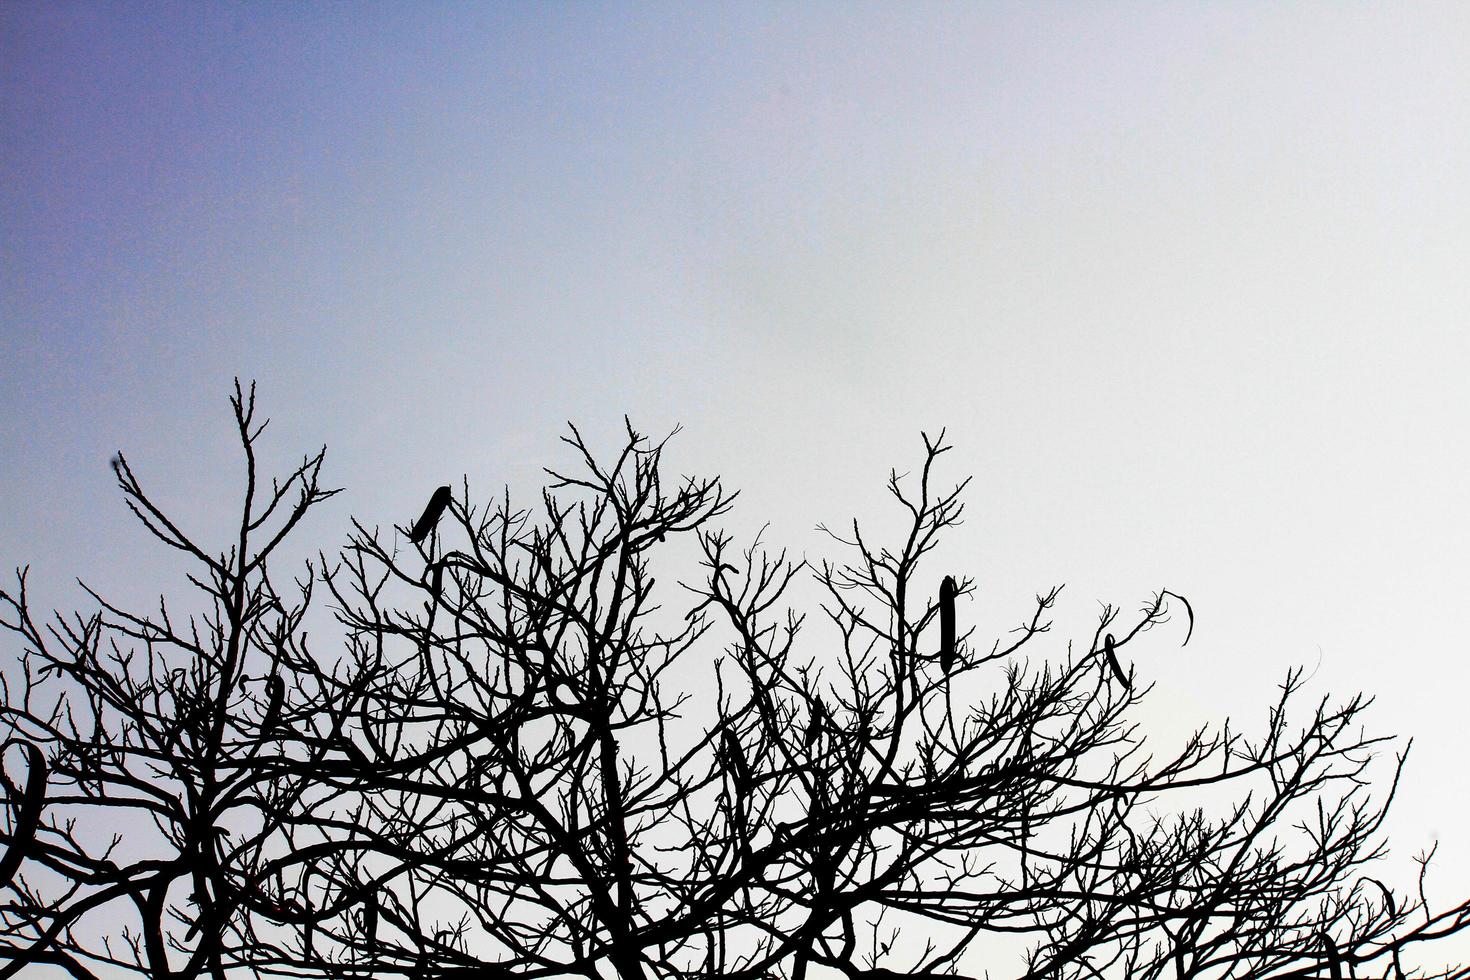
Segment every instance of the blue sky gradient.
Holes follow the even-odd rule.
[[[1470,8],[1462,4],[773,5],[9,4],[0,12],[0,560],[33,564],[38,597],[61,608],[82,602],[71,576],[143,602],[170,586],[167,564],[129,523],[105,464],[122,447],[148,483],[170,489],[187,525],[222,531],[237,471],[225,401],[231,377],[257,378],[280,462],[327,442],[329,479],[349,490],[306,536],[308,549],[339,543],[353,514],[382,525],[411,519],[430,488],[465,474],[482,493],[535,490],[567,418],[609,439],[625,414],[654,434],[684,423],[670,462],[744,488],[736,524],[823,557],[814,524],[882,514],[881,478],[916,461],[920,428],[951,427],[954,473],[976,472],[970,518],[947,560],[980,579],[979,621],[1008,629],[1037,589],[1067,581],[1063,623],[1080,635],[1103,600],[1130,607],[1163,585],[1191,596],[1201,620],[1188,649],[1163,642],[1139,671],[1159,683],[1154,722],[1172,732],[1231,713],[1256,723],[1288,664],[1317,664],[1313,690],[1379,694],[1378,726],[1417,739],[1395,829],[1397,875],[1440,832],[1444,895],[1470,878],[1470,777],[1461,769],[1470,585],[1466,436],[1470,413]]]

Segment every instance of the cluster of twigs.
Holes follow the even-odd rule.
[[[963,486],[939,490],[933,470],[946,445],[927,438],[920,472],[888,483],[908,527],[889,547],[867,541],[858,525],[832,537],[848,559],[815,567],[825,628],[807,631],[784,597],[803,566],[731,538],[714,525],[734,500],[716,480],[664,481],[662,450],[630,429],[617,456],[602,462],[573,428],[574,472],[555,474],[535,511],[439,491],[415,526],[384,533],[360,524],[341,554],[278,590],[266,560],[330,490],[320,487],[321,452],[264,491],[257,483],[254,393],[237,389],[233,403],[248,472],[237,538],[219,552],[196,543],[154,503],[122,456],[114,464],[127,504],[155,537],[188,556],[208,607],[198,614],[124,612],[94,593],[98,611],[44,623],[33,617],[24,575],[0,600],[21,654],[0,674],[6,771],[0,886],[0,978],[41,963],[87,978],[122,969],[178,980],[235,975],[362,977],[793,977],[836,971],[856,980],[897,976],[1190,977],[1408,976],[1404,951],[1470,927],[1470,902],[1440,911],[1369,876],[1403,757],[1373,793],[1369,762],[1385,741],[1360,734],[1364,697],[1295,709],[1302,675],[1291,671],[1259,734],[1202,728],[1165,759],[1149,755],[1131,714],[1146,693],[1120,658],[1173,614],[1193,628],[1192,609],[1165,589],[1130,619],[1108,606],[1087,648],[1053,660],[1029,657],[1060,591],[1046,592],[1006,639],[987,642],[962,622],[973,581],[931,570],[932,550],[961,517]],[[314,588],[328,590],[340,636],[329,652],[308,647],[305,628]],[[683,540],[694,547],[700,572],[680,588],[655,588],[654,564]]]

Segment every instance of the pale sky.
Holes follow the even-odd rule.
[[[812,526],[882,513],[885,471],[916,463],[920,429],[950,428],[952,475],[975,472],[968,522],[945,559],[980,581],[977,618],[1007,628],[1036,591],[1067,582],[1053,653],[1087,629],[1100,601],[1135,608],[1162,586],[1190,596],[1199,618],[1188,648],[1161,631],[1136,658],[1161,735],[1225,717],[1258,726],[1288,665],[1316,667],[1310,691],[1377,694],[1371,730],[1415,739],[1392,828],[1394,881],[1410,884],[1409,857],[1443,834],[1431,895],[1456,899],[1470,880],[1470,767],[1463,766],[1470,653],[1470,462],[1470,5],[1450,4],[820,4],[665,6],[402,4],[3,4],[0,12],[0,565],[32,564],[37,600],[63,609],[83,602],[72,578],[142,601],[177,585],[128,519],[106,464],[118,448],[199,528],[218,526],[237,473],[226,398],[233,375],[256,379],[278,461],[327,443],[329,481],[348,488],[301,537],[306,549],[340,545],[351,513],[382,526],[411,519],[432,487],[466,475],[483,491],[535,492],[567,419],[609,438],[627,415],[652,434],[683,424],[668,461],[743,489],[735,521],[815,559],[831,553]]]

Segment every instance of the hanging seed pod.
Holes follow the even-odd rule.
[[[316,915],[309,897],[308,883],[312,870],[310,866],[306,866],[297,885],[297,896],[304,916],[303,925],[303,952],[308,957],[314,956],[314,938],[316,919]]]
[[[1115,649],[1115,640],[1113,634],[1107,633],[1104,639],[1104,650],[1108,663],[1119,681],[1125,689],[1131,690],[1131,685],[1116,656]]]
[[[940,654],[941,668],[947,676],[952,671],[956,655],[956,624],[955,601],[957,590],[955,579],[951,576],[945,576],[941,583],[939,594],[940,637]]]
[[[1332,980],[1342,980],[1342,973],[1340,952],[1336,944],[1329,934],[1324,930],[1321,934],[1321,939],[1326,952]]]
[[[378,905],[376,894],[370,892],[364,900],[362,911],[362,927],[365,938],[368,943],[375,942],[377,929],[378,915]]]
[[[1384,899],[1384,906],[1391,920],[1396,920],[1398,917],[1397,903],[1391,890],[1380,880],[1373,878],[1364,878],[1378,887]]]
[[[452,489],[446,485],[438,488],[433,494],[424,511],[409,533],[409,540],[415,544],[421,544],[433,530],[452,498]]]
[[[25,788],[19,801],[13,805],[14,813],[11,839],[0,862],[0,887],[7,886],[18,869],[36,834],[45,800],[47,766],[41,749],[33,744],[19,739],[12,739],[0,746],[0,755],[14,745],[19,746],[27,757],[28,770]]]
[[[444,563],[441,561],[433,564],[431,568],[430,581],[431,600],[433,604],[437,605],[442,595],[442,590],[444,567]]]
[[[268,700],[261,726],[262,734],[268,736],[275,732],[279,723],[284,696],[284,684],[279,675],[272,675],[267,681]]]
[[[825,719],[826,710],[823,702],[819,698],[814,701],[804,742],[805,747],[810,748],[821,734]]]
[[[736,786],[737,791],[744,793],[749,787],[751,782],[750,770],[738,740],[732,733],[727,730],[723,734],[722,741],[723,753],[726,763],[730,770]]]

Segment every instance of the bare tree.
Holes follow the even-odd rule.
[[[119,465],[122,488],[155,535],[199,561],[216,612],[203,632],[113,610],[39,629],[21,592],[4,598],[25,648],[1,714],[45,797],[7,776],[9,880],[0,919],[10,972],[26,963],[57,962],[84,976],[99,963],[176,977],[231,973],[395,977],[794,977],[836,971],[856,980],[896,976],[1147,977],[1467,976],[1465,968],[1410,971],[1404,952],[1470,927],[1470,902],[1435,912],[1424,898],[1369,878],[1404,758],[1359,730],[1367,698],[1298,706],[1302,674],[1290,671],[1257,734],[1202,727],[1166,757],[1153,754],[1133,717],[1148,689],[1123,659],[1166,625],[1184,643],[1195,626],[1184,598],[1163,589],[1132,616],[1107,606],[1087,643],[1049,658],[1039,654],[1060,589],[1044,592],[1005,638],[985,640],[963,622],[973,580],[932,567],[935,548],[961,517],[963,487],[937,483],[944,438],[926,439],[918,473],[887,483],[906,528],[885,546],[856,526],[830,536],[844,558],[809,567],[719,529],[735,498],[716,479],[664,479],[663,449],[628,427],[620,450],[604,460],[572,429],[573,468],[556,474],[533,510],[440,488],[415,524],[386,532],[360,523],[334,562],[319,561],[284,601],[269,584],[263,559],[319,500],[317,454],[274,493],[299,492],[278,533],[266,533],[247,489],[240,541],[220,558],[190,544]],[[98,823],[129,807],[149,813],[159,838],[124,858],[90,843]],[[331,654],[307,650],[301,626],[313,583],[330,591],[342,638]],[[84,933],[84,918],[121,902],[133,906],[142,932]],[[814,627],[787,604],[808,572],[821,593]],[[253,460],[252,402],[234,401],[247,460]]]
[[[112,466],[128,507],[155,539],[185,555],[192,567],[186,580],[204,599],[194,612],[178,613],[189,599],[164,600],[150,613],[126,612],[87,587],[98,609],[42,623],[32,614],[24,568],[13,591],[0,591],[0,623],[23,643],[14,669],[4,672],[0,717],[9,745],[21,746],[30,770],[25,791],[7,775],[2,786],[13,815],[4,864],[21,872],[7,877],[0,915],[2,978],[32,963],[52,963],[82,978],[110,965],[161,977],[223,976],[250,949],[248,899],[263,913],[277,911],[257,883],[264,846],[310,785],[281,764],[282,732],[304,717],[319,725],[334,716],[314,678],[301,627],[316,576],[309,574],[282,592],[270,576],[267,560],[313,507],[337,493],[318,484],[324,452],[309,457],[266,491],[257,473],[255,445],[266,425],[255,421],[254,387],[247,394],[237,385],[231,403],[245,459],[245,478],[237,534],[217,549],[195,542],[144,490],[126,457],[116,456]]]

